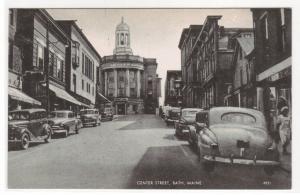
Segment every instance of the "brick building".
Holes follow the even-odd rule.
[[[218,25],[218,21],[223,16],[207,16],[207,17],[203,25],[192,25],[190,28],[194,26],[194,30],[191,37],[189,34],[190,30],[183,30],[179,44],[182,54],[181,60],[182,60],[183,94],[183,102],[185,103],[185,107],[191,107],[210,108],[214,106],[225,106],[224,99],[227,94],[227,90],[232,84],[232,64],[231,64],[234,51],[233,48],[233,38],[238,32],[249,31],[252,29],[234,28],[226,28]]]
[[[181,70],[168,70],[167,73],[165,83],[165,96],[164,105],[167,106],[167,105],[176,107],[181,106],[182,106],[182,99],[181,84],[182,80],[181,75]]]
[[[257,86],[257,106],[259,110],[263,111],[268,121],[269,128],[274,128],[274,124],[276,120],[276,117],[280,109],[278,105],[279,99],[284,100],[289,108],[291,108],[291,71],[292,67],[291,56],[291,9],[285,8],[274,8],[270,9],[257,8],[251,9],[253,16],[255,42],[254,40],[255,51],[254,53],[255,59],[255,70]]]
[[[23,49],[23,57],[24,55],[22,70],[24,76],[23,89],[26,93],[42,102],[42,107],[52,110],[59,109],[70,109],[75,105],[80,105],[82,104],[69,94],[66,91],[66,48],[71,46],[71,41],[65,33],[52,17],[48,13],[45,9],[18,9],[17,20],[17,34],[21,36],[24,42]],[[49,87],[47,90],[47,80],[49,80]]]
[[[66,88],[69,93],[79,101],[81,102],[80,108],[93,107],[95,106],[96,96],[97,96],[96,83],[101,78],[97,74],[97,70],[99,66],[101,58],[97,51],[89,41],[82,31],[79,27],[74,20],[60,20],[56,21],[62,28],[71,40],[71,47],[66,48]]]
[[[8,100],[9,100],[8,104],[9,110],[18,109],[26,107],[29,107],[41,105],[41,102],[34,99],[22,91],[23,77],[23,71],[22,67],[23,63],[23,47],[25,43],[23,40],[21,35],[16,33],[17,31],[17,25],[18,9],[9,9],[9,37],[8,42],[9,40],[8,61],[8,71],[9,69],[8,76]]]

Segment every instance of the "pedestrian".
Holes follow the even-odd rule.
[[[279,135],[282,146],[283,152],[283,154],[288,154],[287,149],[290,143],[291,133],[290,123],[289,110],[287,106],[285,106],[281,108],[280,113],[277,120],[277,124],[276,126],[278,130]]]

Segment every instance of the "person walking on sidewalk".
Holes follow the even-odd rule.
[[[289,110],[287,106],[285,106],[280,109],[280,113],[277,120],[277,124],[276,126],[278,130],[279,135],[281,143],[282,143],[283,154],[288,154],[287,149],[287,147],[290,143],[291,134],[290,121],[290,117],[288,116]]]

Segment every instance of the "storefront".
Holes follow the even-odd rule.
[[[258,75],[257,79],[259,83],[257,98],[257,104],[261,111],[263,111],[266,117],[268,124],[269,129],[274,129],[276,126],[276,121],[282,105],[288,106],[291,117],[292,111],[291,84],[291,56],[271,68]]]
[[[28,107],[41,106],[41,102],[29,96],[20,90],[16,88],[10,87],[8,87],[9,102],[8,107],[9,105],[9,110],[19,109]]]

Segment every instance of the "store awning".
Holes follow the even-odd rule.
[[[8,90],[8,94],[12,99],[16,99],[15,100],[24,102],[32,104],[41,105],[41,102],[32,98],[21,91],[15,88],[11,87],[9,87]]]
[[[75,104],[79,105],[83,104],[77,100],[72,96],[64,90],[52,84],[49,84],[49,89],[56,94],[56,96],[60,98],[68,101]],[[46,86],[44,83],[43,86]]]
[[[99,92],[97,92],[100,97],[106,101],[110,103],[112,102],[109,100],[103,95]]]

